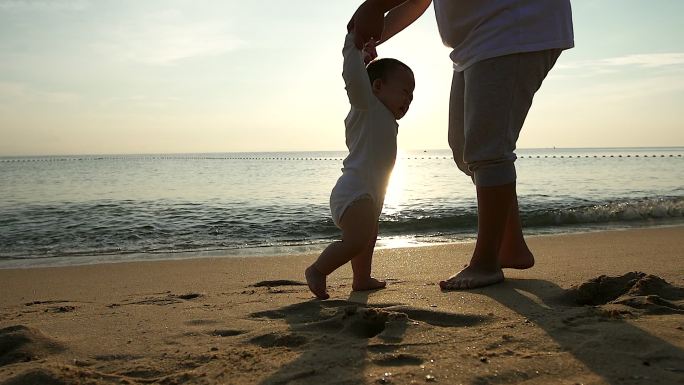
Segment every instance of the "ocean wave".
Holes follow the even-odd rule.
[[[548,203],[541,208],[539,202],[530,209],[521,208],[521,219],[525,227],[549,227],[618,222],[628,222],[655,219],[684,218],[684,197],[659,197],[633,200],[620,200],[589,204],[562,205],[565,207],[555,207]],[[454,210],[442,209],[430,212],[422,210],[405,211],[397,215],[383,216],[380,224],[383,232],[388,232],[394,235],[417,233],[457,233],[461,231],[468,231],[477,226],[477,213],[475,207],[471,210],[455,209]]]
[[[638,221],[643,220],[673,218],[684,218],[684,197],[659,197],[657,198],[647,198],[636,200],[621,200],[554,210],[545,209],[525,213],[523,217],[523,224],[530,226],[555,226],[583,224]]]
[[[32,205],[0,209],[0,259],[45,258],[53,257],[145,253],[169,253],[308,245],[328,242],[339,237],[340,232],[331,221],[327,206],[321,205],[298,207],[290,205],[252,206],[242,204],[157,201],[128,201],[66,202],[49,205]],[[587,203],[585,199],[554,201],[550,199],[521,203],[521,218],[525,228],[554,230],[568,227],[597,224],[619,224],[684,218],[684,196],[652,197]],[[474,234],[477,226],[477,212],[475,207],[449,207],[445,205],[407,209],[380,217],[381,237],[414,236],[449,238],[461,234]]]

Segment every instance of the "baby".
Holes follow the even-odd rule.
[[[397,121],[405,115],[412,101],[415,84],[413,73],[409,67],[396,59],[386,58],[375,60],[364,66],[364,53],[354,46],[354,33],[347,33],[343,50],[343,76],[351,108],[345,120],[346,145],[350,153],[343,162],[342,174],[331,192],[330,203],[333,222],[342,230],[342,240],[331,243],[305,272],[306,280],[311,291],[320,299],[330,298],[326,288],[326,277],[339,267],[351,260],[353,274],[352,290],[357,291],[385,288],[386,283],[371,277],[371,263],[378,232],[378,219],[382,209],[388,182],[396,159],[397,147],[396,139],[398,127]],[[368,49],[373,50],[372,44]]]

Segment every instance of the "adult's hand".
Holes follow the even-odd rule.
[[[355,37],[355,46],[360,50],[372,39],[380,42],[384,24],[384,10],[378,2],[370,1],[365,1],[355,12],[347,26],[348,31],[354,31]]]

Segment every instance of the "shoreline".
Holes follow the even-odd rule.
[[[413,383],[608,384],[680,384],[684,358],[684,226],[532,237],[528,240],[538,262],[532,269],[521,271],[507,269],[504,283],[469,291],[441,292],[436,283],[466,264],[474,243],[378,250],[374,259],[374,275],[389,282],[387,289],[370,292],[351,292],[351,269],[345,265],[327,279],[332,300],[316,301],[303,282],[303,269],[314,259],[312,254],[256,258],[216,258],[0,270],[0,384],[65,383],[109,384],[113,383],[280,384],[336,383],[341,384]],[[583,296],[594,304],[578,304],[577,299]]]
[[[0,259],[0,270],[44,268],[126,263],[213,259],[218,258],[248,258],[281,257],[318,254],[330,241],[325,240],[318,243],[310,244],[282,246],[270,246],[233,249],[202,250],[170,252],[166,251],[156,252],[142,252],[87,254],[76,256],[54,256],[33,258],[11,257],[4,259]],[[585,234],[605,232],[684,227],[684,220],[674,219],[660,219],[656,225],[651,221],[639,221],[607,225],[602,223],[593,225],[571,226],[551,230],[544,228],[532,228],[524,229],[526,240],[538,237],[551,237],[578,234]],[[389,236],[379,240],[375,250],[419,248],[469,243],[475,241],[476,233],[461,234],[462,239],[449,239],[455,236],[444,236],[445,241],[415,241],[426,237],[406,236]],[[78,262],[82,259],[90,259],[90,262]]]

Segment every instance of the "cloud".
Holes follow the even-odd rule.
[[[561,99],[565,98],[596,101],[597,105],[622,103],[628,100],[639,100],[644,102],[644,107],[662,98],[670,99],[676,94],[684,93],[684,53],[665,53],[663,54],[639,54],[600,59],[560,63],[553,71],[553,78],[565,86],[562,92],[557,93],[557,97]]]
[[[220,55],[243,47],[246,43],[226,30],[227,25],[225,21],[219,23],[210,21],[192,22],[183,20],[180,13],[172,10],[146,16],[138,20],[123,23],[115,26],[107,31],[105,41],[97,44],[96,49],[102,53],[115,59],[142,63],[150,65],[169,65],[185,59],[196,57]]]
[[[665,95],[684,92],[684,83],[671,76],[655,76],[651,77],[633,78],[618,82],[597,83],[590,87],[575,90],[577,93],[583,95],[582,98],[589,97],[594,99],[598,104],[603,105],[607,103],[621,103],[627,100],[638,100],[645,101],[644,106],[660,98]]]
[[[634,54],[609,58],[591,60],[587,60],[559,63],[556,69],[580,69],[589,70],[597,72],[614,71],[628,67],[637,68],[661,68],[673,66],[684,65],[684,53],[675,52],[673,53]]]
[[[684,64],[684,53],[662,53],[658,54],[638,54],[612,58],[603,59],[601,64],[609,66],[637,66],[650,68]]]

